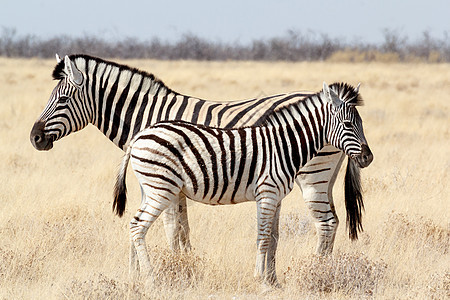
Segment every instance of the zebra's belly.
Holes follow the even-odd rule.
[[[194,201],[206,204],[213,205],[221,205],[234,204],[251,201],[255,201],[254,193],[251,187],[248,188],[241,186],[234,192],[234,186],[229,186],[224,191],[223,187],[218,187],[214,194],[214,187],[210,188],[205,198],[204,193],[204,189],[199,189],[195,194],[191,186],[186,186],[182,188],[182,193],[186,195],[190,199]]]

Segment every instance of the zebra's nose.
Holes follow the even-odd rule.
[[[44,130],[45,126],[45,122],[41,121],[37,121],[34,125],[31,131],[30,136],[30,140],[33,146],[38,150],[49,150],[51,149],[53,145],[53,141],[45,135]]]
[[[361,147],[361,154],[358,160],[359,162],[360,167],[364,168],[371,164],[371,163],[373,160],[373,155],[368,145],[364,144]]]
[[[41,135],[35,135],[34,138],[34,144],[38,144],[43,140],[43,136]]]

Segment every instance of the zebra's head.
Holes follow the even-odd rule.
[[[330,119],[327,128],[326,137],[328,142],[334,146],[342,150],[347,156],[356,161],[361,168],[367,167],[373,161],[373,155],[369,147],[365,137],[362,124],[362,120],[355,106],[362,105],[362,100],[359,94],[359,85],[355,88],[345,84],[334,84],[330,87],[324,81],[323,88],[323,93],[330,107]]]
[[[32,128],[30,135],[31,144],[38,150],[50,150],[53,146],[53,142],[69,134],[85,127],[89,122],[86,109],[84,93],[84,87],[85,79],[83,73],[79,70],[71,59],[66,55],[63,61],[56,54],[57,64],[53,73],[54,79],[59,80],[51,95],[46,107]]]

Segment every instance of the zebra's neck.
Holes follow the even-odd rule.
[[[321,99],[319,93],[305,99],[279,109],[268,116],[267,125],[274,133],[274,143],[277,147],[281,147],[279,153],[283,153],[284,159],[289,159],[292,163],[295,169],[295,174],[310,160],[321,150],[326,143],[326,133],[329,107]]]
[[[151,74],[124,66],[94,58],[81,56],[74,59],[77,66],[86,76],[85,92],[89,105],[92,109],[92,114],[90,122],[95,126],[117,146],[123,149],[132,137],[142,128],[149,126],[159,119],[165,119],[164,116],[155,114],[155,120],[152,120],[153,116],[152,111],[158,111],[161,102],[170,101],[176,97],[183,98],[184,96],[174,92]]]

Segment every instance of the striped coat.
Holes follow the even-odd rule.
[[[125,208],[126,199],[125,188],[125,174],[129,159],[138,179],[145,192],[146,198],[131,222],[130,228],[133,244],[136,249],[139,263],[143,270],[149,272],[150,266],[145,245],[145,235],[149,227],[163,211],[173,203],[178,203],[181,195],[185,195],[192,200],[212,205],[227,204],[234,204],[247,201],[256,201],[258,210],[258,227],[256,276],[264,279],[271,284],[276,283],[275,271],[271,265],[267,266],[268,271],[265,276],[266,255],[269,248],[274,221],[282,199],[292,190],[295,180],[301,168],[310,160],[329,142],[343,151],[363,168],[369,165],[372,159],[372,155],[365,139],[360,118],[355,108],[357,104],[357,96],[342,101],[335,92],[324,85],[324,91],[277,110],[268,116],[263,125],[237,129],[219,129],[179,121],[159,123],[138,133],[132,142],[123,162],[116,186],[114,203],[117,214],[122,215]]]
[[[299,92],[275,95],[254,99],[226,102],[208,101],[184,95],[174,91],[153,75],[124,65],[85,55],[72,55],[58,61],[53,72],[53,78],[58,81],[46,106],[31,130],[30,141],[37,150],[51,150],[54,142],[90,124],[95,126],[119,148],[124,149],[137,132],[160,121],[167,120],[181,120],[210,126],[228,128],[261,124],[270,112],[306,97],[312,93]],[[318,233],[317,252],[321,254],[331,253],[338,224],[338,220],[333,204],[332,189],[344,156],[340,150],[327,144],[310,163],[306,164],[296,178],[297,184],[301,187],[304,199],[314,219]],[[359,168],[350,160],[348,165],[346,179],[346,203],[350,236],[355,239],[361,226],[361,216],[362,198],[359,183]],[[165,211],[164,222],[171,248],[189,249],[189,228],[187,220],[186,199],[182,197],[179,207],[170,207]],[[344,96],[350,91],[343,88],[331,87]],[[277,239],[277,227],[274,231],[274,244]]]

